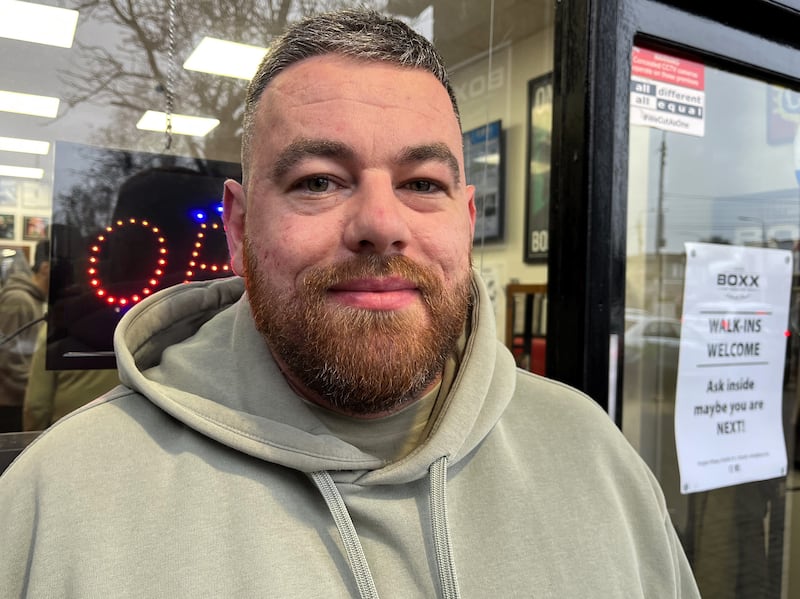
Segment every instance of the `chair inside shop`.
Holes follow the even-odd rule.
[[[545,368],[547,301],[547,286],[543,284],[509,284],[506,289],[506,344],[512,352],[518,366],[535,373],[544,376]]]

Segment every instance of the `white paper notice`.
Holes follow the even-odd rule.
[[[785,476],[787,463],[782,420],[782,390],[792,273],[792,254],[785,250],[686,242],[687,257],[675,413],[675,435],[681,482],[681,492],[686,494],[755,481]]]
[[[703,64],[647,49],[634,46],[632,54],[630,101],[630,124],[641,125],[702,137],[705,130],[705,97],[704,86],[705,68]]]

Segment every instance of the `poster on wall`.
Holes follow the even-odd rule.
[[[475,186],[476,220],[474,238],[476,243],[498,241],[504,238],[504,216],[505,208],[504,185],[504,170],[505,166],[503,133],[501,120],[497,120],[463,133],[463,140],[466,182]]]
[[[630,124],[647,126],[661,130],[703,137],[705,129],[705,66],[700,63],[644,48],[634,46],[632,55],[630,101]]]
[[[15,239],[15,214],[0,214],[0,239]]]
[[[23,239],[29,241],[36,241],[46,239],[49,237],[49,228],[50,220],[48,217],[36,216],[23,216]]]
[[[18,205],[17,182],[10,180],[0,179],[0,207],[14,208]]]
[[[701,243],[686,243],[686,269],[674,424],[681,493],[685,494],[785,476],[787,472],[787,459],[783,428],[783,378],[793,263],[790,250]]]
[[[128,151],[59,142],[55,146],[53,217],[51,228],[51,272],[47,326],[47,369],[77,369],[114,368],[113,330],[126,311],[150,295],[171,285],[231,275],[226,241],[221,219],[221,202],[224,182],[226,178],[241,179],[240,164],[175,155]]]
[[[525,245],[524,262],[529,263],[546,262],[549,248],[549,215],[552,113],[552,73],[529,81],[528,98],[528,137],[527,162],[529,166],[526,184]]]

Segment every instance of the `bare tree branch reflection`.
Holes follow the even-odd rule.
[[[197,2],[178,2],[174,23],[175,55],[174,81],[169,81],[169,16],[165,0],[86,0],[76,6],[91,38],[88,42],[85,35],[79,36],[75,46],[77,58],[73,67],[59,75],[71,91],[64,100],[69,109],[85,103],[116,108],[113,119],[95,133],[94,143],[123,148],[158,152],[164,149],[164,135],[138,131],[129,125],[122,131],[118,123],[135,123],[146,109],[165,111],[165,91],[170,84],[175,97],[174,112],[220,119],[220,125],[204,138],[176,136],[171,150],[183,154],[238,162],[242,108],[247,81],[184,70],[180,67],[203,37],[207,36],[266,47],[289,23],[315,12],[366,3],[353,0],[201,0]],[[381,9],[386,0],[377,0],[375,8]]]

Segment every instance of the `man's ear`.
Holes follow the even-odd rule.
[[[244,272],[243,263],[246,211],[246,199],[244,190],[241,184],[234,180],[230,179],[225,181],[223,197],[223,220],[232,269],[237,275],[242,276]]]
[[[471,225],[471,239],[473,239],[475,234],[476,212],[476,208],[474,198],[476,189],[474,185],[469,185],[465,188],[467,189],[468,205],[469,218]]]

